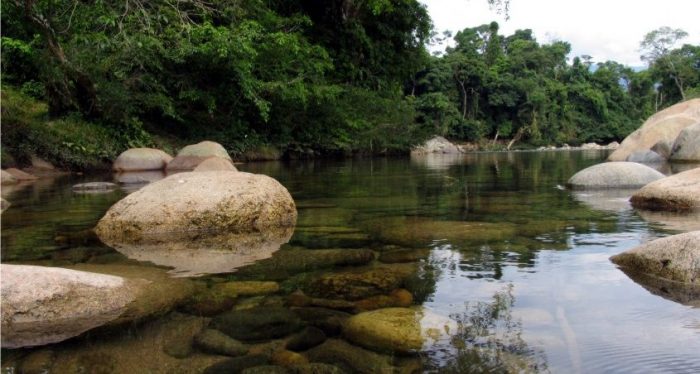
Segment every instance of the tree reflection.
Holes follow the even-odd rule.
[[[513,287],[511,283],[501,291],[494,294],[492,301],[488,302],[469,302],[465,303],[466,312],[451,314],[450,318],[457,322],[457,329],[451,336],[448,345],[437,350],[435,354],[430,359],[433,372],[450,373],[539,373],[548,371],[547,365],[544,353],[540,350],[529,347],[522,337],[522,323],[512,317],[512,308],[514,304]]]

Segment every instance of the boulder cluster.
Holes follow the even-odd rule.
[[[649,163],[666,161],[681,162],[700,162],[700,99],[693,99],[669,107],[655,114],[645,121],[641,127],[629,135],[609,157],[608,161],[628,161]]]
[[[693,222],[700,213],[700,163],[700,150],[700,99],[694,99],[672,106],[650,117],[639,129],[628,136],[608,158],[610,162],[594,165],[578,172],[570,178],[567,184],[572,189],[585,190],[595,196],[601,191],[617,190],[632,194],[628,201],[641,216],[660,214],[672,214]],[[611,260],[633,279],[654,293],[688,305],[700,306],[700,231],[692,231],[651,241],[612,257]],[[668,161],[684,163],[684,171],[668,176],[645,164]],[[681,228],[695,226],[675,225]]]

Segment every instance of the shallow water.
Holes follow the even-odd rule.
[[[253,163],[238,166],[239,170],[270,175],[287,187],[298,205],[299,221],[290,242],[256,262],[235,263],[226,274],[220,266],[197,266],[197,251],[189,265],[178,263],[170,274],[177,276],[203,275],[195,279],[209,285],[233,279],[277,281],[281,289],[272,295],[237,299],[237,305],[286,305],[289,294],[300,288],[310,293],[312,279],[374,268],[410,267],[412,274],[399,285],[413,294],[413,304],[422,307],[424,329],[437,320],[437,329],[411,359],[420,361],[417,372],[493,372],[510,371],[570,373],[661,372],[700,373],[700,310],[671,300],[672,295],[657,296],[628,277],[607,259],[612,255],[657,237],[698,228],[699,217],[635,212],[626,201],[631,191],[608,193],[571,192],[561,187],[574,172],[604,160],[606,151],[550,152],[494,153],[390,159]],[[127,193],[122,190],[106,194],[75,194],[70,187],[78,182],[112,179],[109,175],[44,180],[11,190],[3,188],[3,196],[13,204],[2,216],[2,262],[65,266],[78,263],[158,264],[165,267],[171,259],[142,256],[104,246],[88,232],[109,207]],[[370,248],[378,259],[373,264],[320,269],[307,264],[295,267],[288,259],[283,272],[276,264],[287,254],[312,257],[328,248]],[[49,347],[68,356],[90,351],[96,340],[85,337]],[[127,363],[107,356],[121,357],[114,345],[99,352],[111,362],[106,372],[126,372]],[[22,363],[23,357],[34,350],[2,350],[5,370]],[[410,249],[416,254],[396,265],[386,253]],[[129,334],[147,337],[155,321],[131,328]],[[156,360],[141,363],[152,371],[170,371]],[[120,341],[113,333],[97,339]],[[335,294],[334,298],[352,299],[356,296]],[[144,356],[133,352],[132,361]]]

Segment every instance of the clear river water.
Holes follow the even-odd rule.
[[[122,189],[107,194],[77,194],[70,187],[79,182],[113,180],[111,175],[70,176],[3,188],[2,196],[13,204],[2,216],[2,262],[69,267],[80,263],[157,267],[206,287],[234,280],[276,281],[279,287],[261,295],[240,296],[223,310],[274,307],[297,311],[316,310],[301,317],[305,324],[329,327],[317,321],[335,312],[342,319],[372,306],[400,306],[422,311],[423,347],[411,354],[398,355],[371,349],[347,352],[348,360],[298,348],[305,361],[326,361],[345,371],[372,372],[353,361],[379,354],[401,372],[700,373],[700,309],[675,300],[673,294],[634,281],[609,261],[609,257],[652,239],[700,228],[700,217],[632,210],[627,200],[632,191],[578,192],[562,187],[575,172],[606,159],[606,151],[555,151],[422,156],[409,158],[325,160],[253,163],[238,165],[240,171],[272,175],[289,190],[298,207],[298,224],[289,242],[272,251],[270,258],[223,268],[208,264],[201,250],[181,261],[112,249],[96,240],[89,232],[112,204],[129,192]],[[90,334],[46,347],[2,351],[3,372],[18,372],[38,361],[49,368],[72,368],[78,372],[132,372],[137,366],[145,372],[196,372],[210,364],[189,365],[207,355],[196,348],[177,358],[160,358],[152,346],[137,343],[155,323],[202,314],[185,305],[163,315],[116,332]],[[316,256],[329,249],[370,249],[374,259],[362,263],[316,260]],[[352,274],[353,283],[329,291],[317,280]],[[377,294],[395,294],[395,288],[403,291],[403,301],[376,302]],[[404,274],[397,282],[388,282],[371,269]],[[327,338],[344,341],[344,334],[323,329]],[[276,339],[252,339],[249,344],[262,347]]]

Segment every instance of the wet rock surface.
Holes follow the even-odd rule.
[[[145,281],[130,282],[125,278],[59,268],[2,264],[1,268],[2,318],[2,346],[8,348],[42,345],[61,341],[81,334],[86,331],[116,320],[125,313],[128,307],[137,297],[137,289],[145,285]]]
[[[630,271],[653,275],[662,278],[682,283],[700,286],[700,231],[695,231],[654,240],[611,257],[612,262]]]
[[[700,167],[669,176],[648,184],[632,195],[630,201],[633,207],[637,208],[657,210],[686,211],[691,211],[700,210]]]
[[[229,232],[237,233],[256,232],[269,229],[294,227],[296,220],[296,211],[293,200],[286,189],[275,180],[267,176],[247,173],[211,171],[180,173],[150,184],[124,198],[112,206],[98,223],[96,231],[102,240],[106,242],[128,243],[154,241],[158,242],[199,237],[204,233]]]

